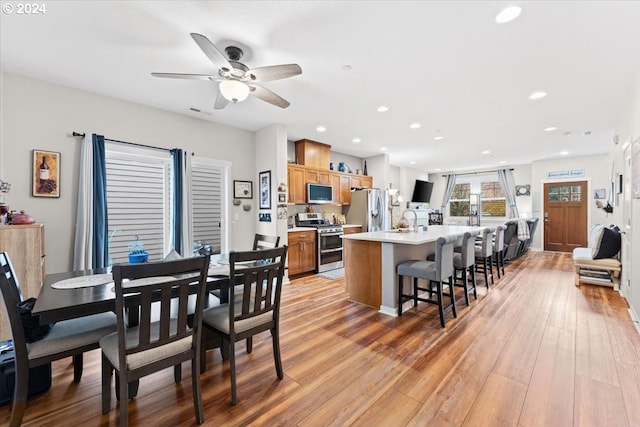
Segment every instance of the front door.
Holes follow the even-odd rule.
[[[587,247],[587,181],[578,181],[576,182],[556,182],[544,184],[544,249],[551,251],[571,252],[575,247]]]

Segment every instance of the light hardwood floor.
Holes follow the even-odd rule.
[[[330,280],[314,277],[295,280],[285,288],[282,307],[281,340],[285,379],[277,381],[268,332],[254,339],[254,353],[247,355],[241,342],[238,351],[238,406],[230,406],[228,363],[223,363],[217,350],[208,353],[208,371],[201,376],[206,425],[301,426],[503,426],[640,426],[640,338],[627,312],[626,302],[610,288],[590,286],[575,287],[570,254],[531,252],[506,267],[507,275],[487,291],[481,284],[477,301],[460,309],[457,320],[448,320],[445,330],[440,328],[435,307],[423,305],[405,312],[401,318],[387,317],[370,308],[348,301],[342,280]],[[70,359],[54,363],[52,389],[29,400],[23,425],[116,425],[118,411],[114,398],[110,415],[101,416],[99,351],[85,355],[85,369],[81,384],[73,385]],[[183,365],[183,382],[174,385],[171,369],[142,379],[139,395],[129,406],[132,425],[194,425],[189,366]],[[10,406],[0,407],[0,425],[7,422]],[[463,305],[462,292],[458,289],[458,305]]]

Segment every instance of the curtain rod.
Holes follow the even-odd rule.
[[[454,173],[455,176],[474,175],[480,174],[493,173],[497,172],[503,169],[499,169],[495,170],[490,170],[486,171],[472,172],[456,174]],[[515,169],[513,168],[508,168],[507,170],[513,171]],[[444,178],[448,177],[448,175],[442,175],[443,179]]]
[[[171,152],[172,150],[173,149],[169,149],[160,147],[151,146],[143,144],[129,142],[116,140],[107,138],[105,138],[105,140],[110,142],[128,145],[140,147],[145,148],[158,150]],[[71,136],[78,137],[85,137],[85,133],[79,133],[74,131]]]

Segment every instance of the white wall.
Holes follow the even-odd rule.
[[[167,148],[179,147],[195,153],[199,156],[231,161],[231,179],[255,180],[255,162],[254,133],[190,117],[118,100],[100,95],[68,88],[4,72],[0,76],[2,84],[0,127],[0,177],[12,184],[11,192],[4,197],[11,209],[24,210],[34,217],[36,221],[45,223],[46,259],[46,273],[69,271],[72,267],[80,139],[71,136],[73,131],[98,133],[108,138]],[[31,149],[61,152],[60,198],[35,198],[31,196]],[[251,212],[231,210],[230,245],[236,247],[253,240],[257,200],[254,196]]]

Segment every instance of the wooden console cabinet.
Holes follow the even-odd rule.
[[[44,224],[31,224],[29,225],[0,225],[0,252],[7,252],[17,277],[23,298],[37,297],[44,280],[45,270]],[[0,340],[10,339],[11,335],[4,304],[0,304]]]
[[[316,268],[316,230],[310,230],[308,231],[288,232],[288,252],[287,256],[288,262],[288,274],[291,276],[307,272],[313,272]]]

